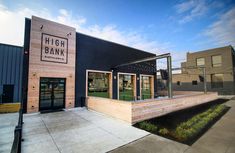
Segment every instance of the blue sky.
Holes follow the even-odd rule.
[[[185,0],[172,1],[144,0],[94,0],[78,0],[74,1],[64,0],[51,1],[45,0],[0,0],[0,22],[2,26],[0,32],[0,42],[21,45],[23,44],[24,17],[29,17],[35,15],[69,25],[74,27],[80,32],[104,39],[141,49],[158,54],[169,52],[173,53],[173,60],[176,62],[184,61],[186,52],[191,52],[205,49],[218,47],[227,45],[231,45],[235,46],[235,2],[231,0]],[[9,36],[5,37],[7,33]]]

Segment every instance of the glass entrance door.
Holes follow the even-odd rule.
[[[65,107],[65,79],[63,78],[40,78],[40,105],[39,109],[40,111],[45,110],[49,110],[60,109]]]

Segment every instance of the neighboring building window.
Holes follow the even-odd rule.
[[[88,72],[88,96],[100,97],[109,98],[110,96],[110,86],[109,82],[110,76],[109,76],[110,74],[109,73],[93,72]]]
[[[135,94],[134,96],[135,92],[134,90],[135,86],[134,88],[135,77],[134,75],[124,74],[119,74],[119,99],[122,100],[130,101],[135,100]]]
[[[179,81],[177,81],[177,85],[180,86],[181,84],[181,82]]]
[[[205,64],[205,58],[197,58],[196,61],[197,66],[204,66]]]
[[[197,80],[193,80],[192,83],[192,85],[197,85],[198,84]]]
[[[211,87],[214,88],[223,88],[223,74],[212,74],[211,77]]]
[[[200,82],[204,82],[204,77],[201,75],[199,75],[199,78]]]
[[[217,56],[212,56],[212,67],[220,67],[222,64],[222,59],[221,55],[215,55]]]

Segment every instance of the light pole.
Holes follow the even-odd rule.
[[[171,98],[173,97],[172,88],[172,65],[171,56],[168,56],[167,58],[167,62],[168,76],[168,97]]]
[[[206,73],[206,69],[207,68],[203,67],[203,73],[204,81],[203,79],[204,85],[204,93],[207,94],[207,84]]]

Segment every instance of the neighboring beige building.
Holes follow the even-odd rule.
[[[192,53],[187,53],[187,57],[186,62],[181,63],[181,68],[182,72],[179,74],[173,74],[173,90],[184,91],[204,91],[203,74],[203,69],[199,67],[205,67],[206,71],[206,75],[207,87],[208,91],[216,91],[220,94],[228,95],[235,94],[235,54],[234,50],[232,46],[227,46],[218,48],[201,51]]]

